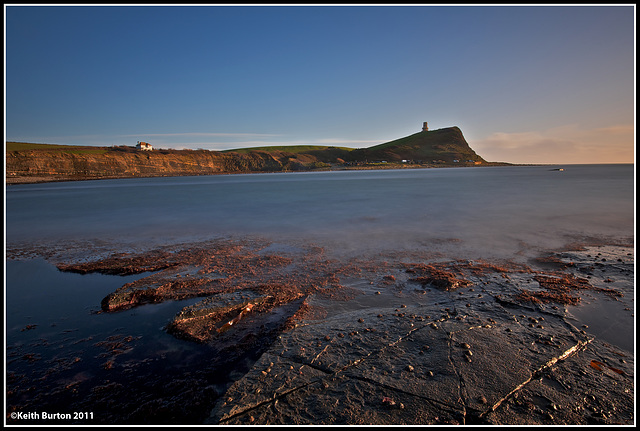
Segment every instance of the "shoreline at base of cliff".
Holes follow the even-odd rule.
[[[122,179],[158,178],[181,177],[190,177],[245,174],[288,173],[323,172],[334,171],[386,170],[403,169],[426,169],[457,168],[476,167],[474,168],[504,166],[546,166],[539,164],[513,164],[507,163],[495,162],[482,165],[471,166],[451,165],[416,165],[388,164],[380,166],[353,166],[324,168],[308,170],[282,171],[248,171],[226,172],[195,174],[191,173],[182,175],[178,174],[132,175],[78,176],[17,176],[7,175],[5,178],[5,185],[34,184],[38,184],[56,182],[67,182]]]

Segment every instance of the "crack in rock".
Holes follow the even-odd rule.
[[[460,307],[450,307],[443,316],[435,305],[407,308],[407,313],[383,314],[373,309],[334,317],[330,324],[312,324],[301,326],[282,334],[270,350],[261,357],[253,370],[229,389],[227,399],[214,408],[210,423],[247,423],[254,414],[267,418],[266,412],[277,399],[281,417],[295,417],[293,400],[308,397],[320,399],[334,393],[341,393],[336,400],[326,401],[341,414],[347,414],[345,405],[362,397],[358,384],[365,384],[378,395],[378,402],[372,399],[370,415],[377,409],[380,415],[392,414],[380,404],[382,399],[393,399],[396,405],[408,406],[421,400],[424,405],[422,423],[478,423],[547,369],[577,353],[591,340],[559,316],[548,313],[533,314],[531,310],[520,310],[523,314],[517,317],[498,304],[494,303],[465,313]],[[530,319],[544,321],[544,329],[526,324]],[[406,409],[396,409],[392,415],[407,416]],[[419,321],[417,312],[435,317]],[[372,321],[376,323],[374,330],[365,324]],[[437,414],[446,410],[446,418]],[[351,408],[363,409],[360,405]]]
[[[560,356],[552,358],[546,363],[531,374],[529,378],[528,378],[499,400],[478,416],[481,418],[494,411],[504,402],[522,389],[534,379],[541,375],[545,370],[554,366],[559,361],[563,361],[580,350],[584,349],[586,345],[592,341],[591,339],[584,341],[582,341],[561,354]]]

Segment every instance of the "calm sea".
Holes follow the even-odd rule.
[[[453,254],[469,253],[472,258],[487,256],[512,256],[514,252],[561,246],[569,241],[586,237],[634,237],[634,165],[572,165],[559,172],[548,166],[453,168],[407,170],[341,171],[309,173],[285,173],[88,181],[11,186],[6,188],[6,243],[36,241],[41,244],[72,240],[109,240],[148,243],[242,235],[258,235],[281,239],[297,239],[318,241],[339,251],[358,254],[364,250],[398,249],[441,245],[452,239],[456,240]]]
[[[148,247],[156,245],[219,238],[256,236],[284,243],[300,241],[317,243],[333,254],[357,257],[369,253],[433,250],[454,258],[526,258],[576,242],[592,240],[634,241],[635,217],[635,165],[569,165],[560,171],[548,166],[456,168],[235,175],[108,180],[6,186],[6,248],[33,247],[45,252],[49,248],[64,248],[66,244],[119,244]],[[57,385],[86,383],[88,394],[97,383],[110,378],[102,368],[105,353],[98,341],[134,332],[136,347],[131,355],[161,367],[163,374],[211,358],[207,348],[173,338],[161,329],[188,301],[150,305],[119,313],[95,314],[103,297],[137,276],[124,277],[62,273],[42,258],[26,260],[6,260],[6,329],[8,352],[8,371],[16,391],[12,402],[52,407],[50,393],[57,393]],[[28,379],[38,383],[43,401],[34,401],[33,386]]]

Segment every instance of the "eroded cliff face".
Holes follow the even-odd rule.
[[[175,150],[157,151],[133,151],[110,149],[101,154],[92,154],[57,151],[30,150],[24,151],[12,151],[6,153],[6,180],[8,184],[41,181],[72,180],[164,176],[204,175],[227,173],[282,171],[283,167],[282,163],[266,153],[254,152],[247,154],[225,153],[202,150],[196,151],[179,151]]]
[[[33,143],[28,147],[15,147],[6,152],[6,183],[11,184],[69,180],[169,176],[208,175],[226,173],[272,172],[326,169],[334,165],[344,168],[380,168],[381,163],[391,162],[388,166],[398,167],[417,166],[427,167],[438,166],[469,166],[489,164],[471,149],[457,126],[443,129],[421,132],[369,148],[351,150],[337,147],[324,147],[312,148],[307,151],[290,151],[274,148],[244,151],[170,150],[139,151],[131,147],[99,147],[45,146],[33,150]]]

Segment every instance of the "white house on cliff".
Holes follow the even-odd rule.
[[[153,150],[153,148],[149,143],[138,141],[136,147],[138,150],[149,151]]]

